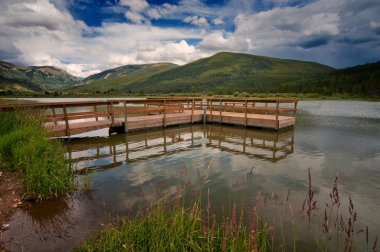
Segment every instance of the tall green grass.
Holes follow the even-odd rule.
[[[59,140],[50,140],[49,135],[43,126],[43,117],[38,111],[32,110],[12,111],[0,112],[0,169],[15,171],[19,173],[23,181],[24,189],[24,198],[28,200],[43,200],[58,196],[74,188],[74,175],[70,165],[69,161],[65,156],[66,149]]]
[[[156,206],[144,213],[140,213],[135,219],[131,220],[123,218],[116,223],[109,225],[101,231],[88,239],[74,249],[74,251],[187,251],[269,251],[272,243],[270,238],[270,228],[263,225],[255,219],[251,225],[243,225],[241,216],[236,213],[236,207],[231,216],[222,223],[216,223],[215,216],[207,216],[206,212],[200,210],[200,205],[197,201],[190,208],[185,208],[183,204],[176,204],[169,206],[160,205]]]

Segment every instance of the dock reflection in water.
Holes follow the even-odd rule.
[[[294,130],[280,132],[248,129],[242,127],[224,126],[213,124],[198,124],[115,135],[109,137],[73,138],[68,141],[68,154],[76,170],[79,185],[84,179],[83,174],[89,174],[91,182],[90,190],[86,192],[82,190],[67,198],[35,204],[18,212],[11,221],[10,228],[0,239],[5,242],[9,249],[19,251],[23,249],[34,251],[69,250],[87,235],[117,216],[131,216],[138,209],[157,202],[171,200],[183,196],[186,189],[199,187],[199,185],[206,182],[216,211],[226,205],[241,200],[242,197],[234,196],[237,192],[244,194],[244,197],[253,199],[256,193],[266,187],[269,174],[265,174],[264,170],[282,161],[293,153],[294,137]]]
[[[249,129],[238,127],[214,125],[195,125],[176,127],[150,131],[134,132],[127,135],[114,135],[108,138],[83,138],[73,139],[69,142],[68,149],[68,154],[78,171],[85,169],[98,170],[108,169],[120,166],[125,162],[128,163],[155,158],[165,155],[171,155],[194,148],[205,146],[236,154],[242,154],[252,159],[259,159],[272,162],[274,163],[285,158],[294,151],[294,130],[282,131],[279,132],[273,131]]]

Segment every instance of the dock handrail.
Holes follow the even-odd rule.
[[[168,114],[177,113],[181,113],[186,110],[191,113],[191,124],[193,121],[195,110],[204,111],[205,117],[209,116],[211,123],[215,117],[218,123],[223,123],[223,117],[230,112],[235,113],[240,113],[240,117],[244,118],[242,125],[248,126],[249,115],[254,114],[274,115],[277,123],[276,129],[280,128],[279,121],[279,117],[283,114],[295,118],[298,100],[294,99],[273,99],[251,98],[242,99],[232,98],[200,98],[166,97],[164,98],[130,99],[114,99],[94,101],[51,102],[33,103],[22,103],[4,104],[0,105],[0,111],[19,109],[41,109],[46,111],[45,122],[52,123],[56,126],[59,124],[65,124],[66,135],[70,135],[70,121],[81,119],[92,119],[97,121],[106,119],[111,121],[111,127],[115,126],[115,117],[120,117],[124,119],[126,133],[128,130],[128,116],[136,116],[163,115],[163,127],[167,126],[166,122]],[[73,108],[82,108],[83,111],[72,111]],[[284,108],[283,104],[293,104],[293,106],[288,105]],[[84,112],[83,108],[86,108]]]

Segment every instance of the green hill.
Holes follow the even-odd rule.
[[[55,90],[72,86],[79,81],[79,79],[60,69],[55,67],[49,66],[20,66],[6,62],[0,60],[0,89],[7,90],[33,91],[40,92],[46,90]]]
[[[177,65],[170,63],[158,63],[154,64],[128,65],[108,70],[102,72],[88,77],[81,82],[81,84],[69,90],[76,92],[91,92],[96,91],[103,92],[109,90],[127,90],[131,83],[140,83],[151,77],[156,74],[178,67]]]
[[[247,54],[222,52],[210,57],[198,60],[180,67],[155,75],[143,82],[130,84],[128,88],[136,91],[143,90],[147,92],[207,92],[211,91],[216,92],[223,93],[235,91],[258,92],[265,92],[276,89],[277,85],[281,83],[313,76],[330,72],[332,68],[318,63],[299,61],[258,56]]]
[[[311,78],[284,83],[279,86],[278,91],[283,92],[308,93],[316,93],[328,95],[339,93],[347,93],[357,95],[362,95],[371,96],[380,95],[380,60],[379,62],[366,64],[332,71],[327,74]]]
[[[83,81],[85,85],[80,87],[76,87],[73,91],[86,91],[90,92],[96,90],[101,91],[113,89],[136,92],[153,93],[160,92],[164,93],[179,92],[213,92],[224,93],[236,91],[259,92],[265,92],[276,89],[277,85],[281,83],[297,80],[330,72],[333,68],[313,62],[309,62],[274,58],[238,53],[230,53],[222,52],[210,57],[198,60],[182,66],[169,65],[157,71],[150,71],[153,66],[157,66],[157,64],[149,65],[135,65],[122,67],[105,71],[96,75],[91,76]]]

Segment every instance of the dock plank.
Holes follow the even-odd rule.
[[[128,117],[127,122],[129,131],[130,130],[144,129],[164,126],[164,115],[160,114],[156,115],[148,115],[144,116]],[[169,126],[193,123],[202,122],[204,111],[202,110],[194,110],[193,115],[193,121],[191,118],[191,110],[184,110],[182,113],[176,113],[166,114],[166,125]],[[112,120],[106,119],[95,121],[81,121],[79,122],[73,121],[69,123],[70,133],[73,135],[95,130],[112,127]],[[221,112],[222,117],[220,121],[220,112],[211,112],[207,111],[207,122],[220,123],[238,125],[245,125],[245,113],[229,112]],[[253,114],[247,114],[247,126],[267,128],[277,128],[276,115]],[[53,135],[57,137],[66,135],[66,128],[65,124],[60,124],[58,125],[51,125],[45,126],[51,131]],[[286,116],[278,116],[279,124],[279,128],[289,127],[295,124],[295,118]],[[124,118],[115,118],[114,125],[121,125],[125,122]],[[212,116],[212,122],[211,119],[211,114]]]

